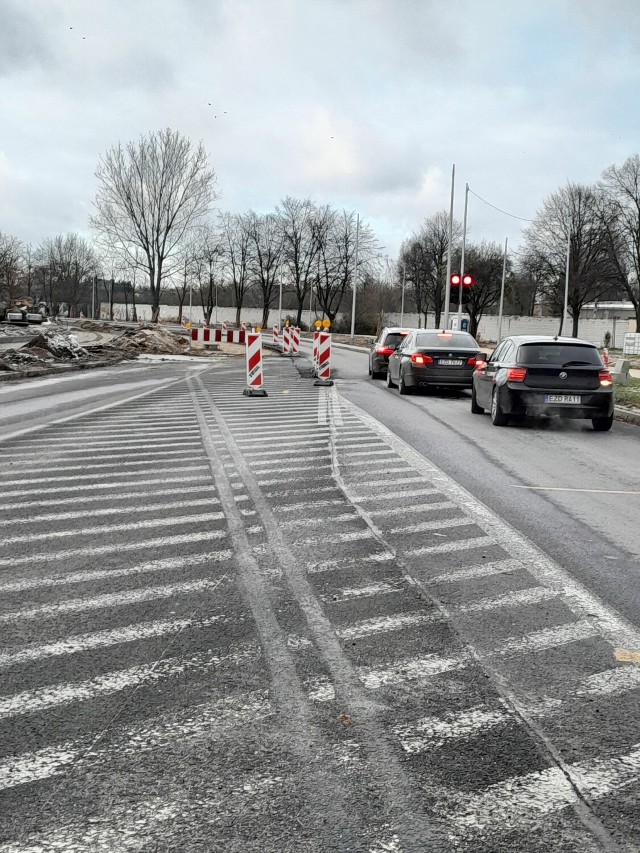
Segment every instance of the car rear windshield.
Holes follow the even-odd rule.
[[[405,332],[393,332],[387,334],[384,342],[385,346],[392,347],[396,348],[402,340],[409,333]]]
[[[572,363],[602,366],[601,357],[596,347],[587,345],[547,342],[543,343],[532,343],[521,345],[519,349],[517,362],[529,365],[542,365],[567,366]]]
[[[477,343],[473,337],[466,333],[439,333],[431,332],[416,335],[416,346],[419,348],[478,348]]]

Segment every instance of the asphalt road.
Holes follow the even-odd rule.
[[[633,530],[638,464],[636,428],[616,425],[611,434],[539,426],[497,430],[462,398],[402,397],[367,378],[363,354],[336,352],[337,386],[315,388],[303,360],[265,360],[266,398],[245,398],[242,361],[141,363],[48,384],[28,383],[0,391],[0,853],[75,851],[298,851],[580,853],[640,850],[640,721],[640,635],[637,624],[638,543]],[[549,488],[607,488],[607,492],[549,492]]]

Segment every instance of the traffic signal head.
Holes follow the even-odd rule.
[[[450,283],[452,287],[459,287],[459,286],[461,282],[461,276],[458,274],[452,274],[450,278]]]
[[[463,287],[470,287],[474,285],[475,283],[475,279],[472,275],[468,274],[466,274],[462,277],[462,281]]]

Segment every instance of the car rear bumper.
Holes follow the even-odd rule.
[[[372,370],[373,373],[386,373],[388,370],[388,357],[378,355],[374,355],[371,360]]]
[[[585,419],[611,417],[614,411],[614,396],[612,391],[580,392],[566,392],[579,395],[582,401],[578,404],[562,404],[545,402],[545,393],[557,394],[557,390],[552,390],[548,392],[515,390],[510,388],[499,397],[503,412],[516,415],[559,417],[573,419]]]
[[[473,382],[473,368],[468,368],[464,370],[446,369],[427,367],[420,367],[412,366],[411,370],[406,372],[405,379],[406,384],[413,387],[444,387],[462,389],[471,389]]]

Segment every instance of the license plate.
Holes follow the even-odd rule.
[[[462,366],[463,362],[462,360],[450,359],[440,359],[438,362],[439,365],[446,366]]]
[[[581,395],[550,394],[546,394],[544,397],[544,402],[547,403],[570,404],[577,405],[581,404]]]

